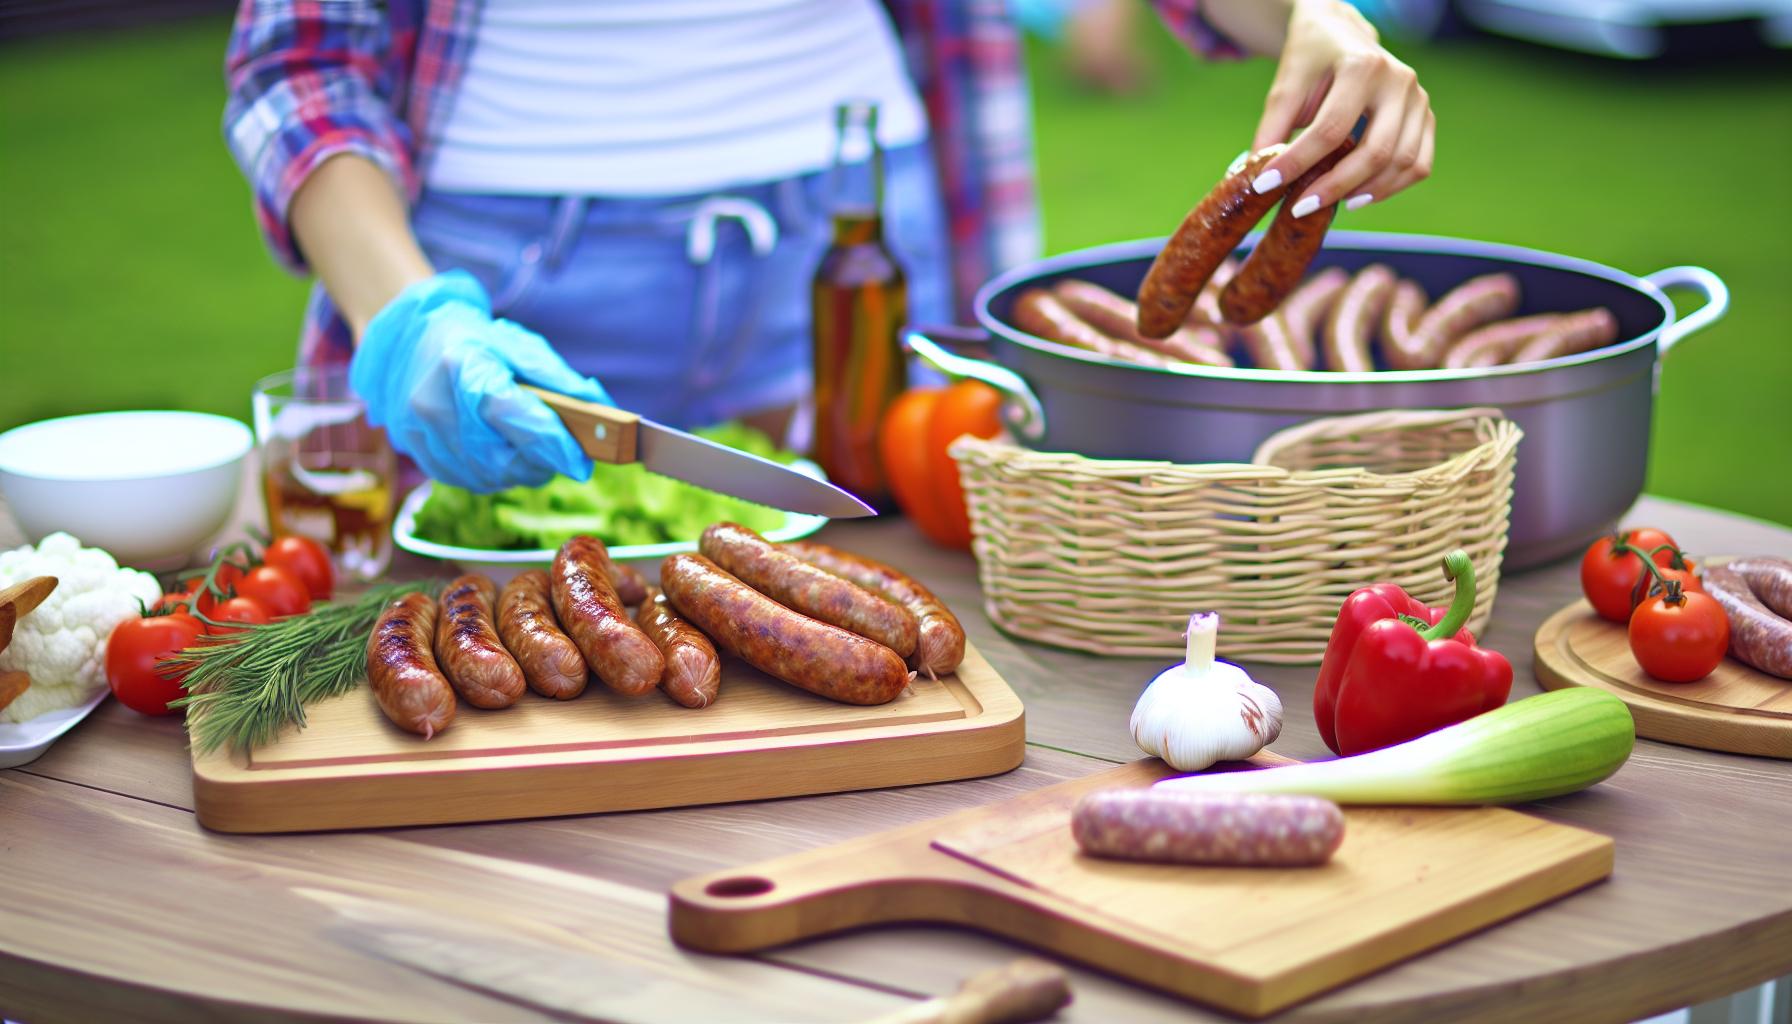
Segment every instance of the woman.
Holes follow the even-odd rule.
[[[255,190],[259,223],[283,263],[318,275],[300,348],[304,363],[350,363],[350,382],[397,447],[436,479],[483,490],[590,473],[590,463],[548,408],[518,387],[518,381],[623,406],[675,424],[786,411],[808,391],[807,284],[827,236],[826,181],[833,106],[844,97],[877,99],[888,160],[886,228],[909,276],[913,319],[944,320],[991,273],[1034,256],[1037,241],[1021,54],[1001,0],[605,0],[418,0],[270,3],[243,0],[229,49],[226,137]],[[1212,56],[1281,53],[1253,149],[1302,133],[1258,180],[1264,190],[1295,179],[1368,117],[1359,148],[1293,203],[1299,215],[1343,201],[1348,209],[1387,198],[1430,172],[1434,118],[1411,70],[1380,47],[1374,29],[1342,0],[1158,0],[1159,14],[1194,50]]]

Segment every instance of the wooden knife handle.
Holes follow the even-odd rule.
[[[1035,958],[1022,958],[1002,967],[983,971],[968,978],[954,994],[926,1001],[894,1014],[879,1018],[868,1024],[1020,1024],[1046,1019],[1072,1000],[1065,972],[1054,964]]]
[[[637,425],[640,417],[636,414],[609,406],[582,400],[525,384],[523,388],[538,397],[556,413],[586,453],[596,461],[615,464],[631,463],[638,460]]]
[[[4,650],[10,643],[16,622],[32,612],[57,586],[58,578],[51,576],[37,576],[0,589],[0,650]]]

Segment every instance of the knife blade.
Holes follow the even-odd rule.
[[[669,427],[627,411],[524,385],[554,411],[586,452],[596,461],[618,464],[639,461],[647,470],[725,494],[786,511],[837,518],[876,516],[877,511],[847,491],[797,469]]]

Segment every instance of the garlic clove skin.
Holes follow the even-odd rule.
[[[1200,612],[1190,619],[1187,660],[1160,673],[1146,689],[1134,709],[1131,721],[1132,734],[1142,750],[1159,757],[1181,772],[1201,771],[1222,760],[1242,760],[1256,753],[1279,736],[1283,719],[1283,706],[1274,691],[1254,681],[1242,668],[1213,659],[1219,616]]]

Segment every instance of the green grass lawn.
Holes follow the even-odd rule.
[[[1782,396],[1792,377],[1792,241],[1792,191],[1784,187],[1792,160],[1792,62],[1726,61],[1700,66],[1625,65],[1482,39],[1396,47],[1430,89],[1441,126],[1434,178],[1394,201],[1338,218],[1340,226],[1459,235],[1575,254],[1640,274],[1688,262],[1723,275],[1734,293],[1730,316],[1675,351],[1663,368],[1648,486],[1651,491],[1792,523],[1792,414]],[[220,141],[222,18],[117,33],[53,37],[0,47],[0,429],[41,417],[96,409],[182,407],[246,416],[248,389],[257,377],[290,365],[305,286],[279,272],[260,246],[249,211],[248,192]],[[1082,94],[1047,51],[1035,49],[1037,133],[1050,252],[1167,232],[1249,139],[1273,67],[1265,61],[1218,65],[1187,60],[1156,30],[1151,32],[1157,86],[1142,97],[1119,99]]]

